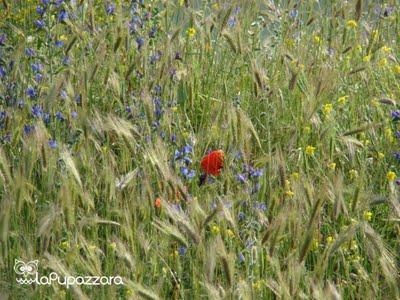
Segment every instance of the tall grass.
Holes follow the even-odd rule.
[[[0,36],[6,33],[7,39],[0,45],[0,65],[5,74],[0,76],[0,107],[5,113],[0,119],[0,297],[14,299],[127,299],[399,299],[400,204],[396,179],[399,163],[393,155],[400,147],[395,132],[400,129],[390,112],[398,110],[400,65],[399,29],[399,10],[394,1],[183,1],[52,1],[47,7],[39,1],[0,1]],[[68,290],[57,284],[49,286],[18,286],[13,268],[15,259],[26,261],[38,259],[40,274],[123,276],[124,286],[74,286]],[[200,160],[210,149],[223,149],[226,155],[222,174],[199,186]],[[37,5],[47,9],[41,17],[35,10]],[[157,198],[161,199],[161,207],[154,206]],[[35,50],[33,55],[27,55],[27,48]],[[197,173],[194,177],[186,175],[193,170]],[[34,23],[43,19],[43,26]]]

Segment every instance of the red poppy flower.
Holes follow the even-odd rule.
[[[210,175],[219,176],[220,172],[223,167],[224,157],[224,152],[221,150],[214,150],[201,159],[201,168],[206,175]]]

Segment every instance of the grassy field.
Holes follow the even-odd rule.
[[[400,12],[397,1],[281,1],[217,0],[199,1],[1,0],[0,5],[0,299],[396,299],[400,299],[400,80]],[[16,260],[26,262],[37,260],[38,275],[47,275],[54,271],[61,276],[122,276],[123,284],[100,285],[20,284],[16,282]],[[201,159],[212,150],[224,150],[224,164],[220,176],[208,175],[204,184],[199,185]],[[24,279],[30,276],[24,268]]]

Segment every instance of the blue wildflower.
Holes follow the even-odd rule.
[[[236,17],[234,16],[230,16],[227,22],[227,25],[231,28],[233,28],[236,24],[237,20],[236,22]]]
[[[37,118],[41,118],[42,117],[43,111],[42,107],[39,106],[35,104],[35,105],[32,106],[31,111],[32,115]]]
[[[289,13],[289,17],[293,19],[297,17],[298,15],[298,10],[296,9],[292,9]]]
[[[58,13],[57,19],[59,23],[60,22],[61,23],[66,21],[67,19],[68,21],[68,17],[69,17],[67,12],[64,9],[62,10]]]
[[[115,4],[113,3],[109,3],[111,4],[106,5],[106,9],[105,9],[107,14],[110,15],[114,14],[115,10]]]
[[[238,181],[242,183],[245,183],[246,181],[246,176],[243,174],[238,174],[235,176]]]
[[[239,263],[243,263],[245,260],[245,258],[243,254],[241,253],[239,253]]]
[[[62,61],[62,64],[66,66],[68,66],[69,65],[71,61],[70,57],[66,56],[65,56]]]
[[[400,152],[397,152],[393,154],[394,158],[400,162]]]
[[[75,119],[76,118],[78,117],[78,113],[76,111],[72,111],[71,113],[71,117]]]
[[[58,121],[64,121],[65,119],[63,115],[59,110],[58,112],[56,112],[55,116]]]
[[[35,19],[34,23],[37,28],[41,29],[45,27],[45,23],[44,20],[40,19],[36,20]]]
[[[32,71],[35,73],[39,72],[43,69],[43,65],[39,63],[33,63],[31,66]]]
[[[48,143],[49,147],[53,149],[57,148],[57,142],[54,140],[49,140]]]
[[[44,14],[45,10],[45,8],[39,5],[36,7],[36,12],[40,15],[42,16]]]
[[[182,176],[183,174],[186,178],[187,177],[189,173],[189,169],[185,167],[181,167],[180,169]]]
[[[60,96],[64,101],[67,97],[68,96],[66,91],[65,90],[61,90],[60,92]]]
[[[244,213],[243,212],[239,212],[238,217],[239,221],[243,221],[245,218],[246,217]]]
[[[28,87],[26,91],[26,94],[31,98],[37,97],[36,96],[37,94],[35,88],[31,87]]]
[[[157,28],[154,26],[153,26],[148,35],[149,35],[149,38],[153,38],[155,37],[157,32]]]
[[[399,121],[400,119],[400,111],[398,110],[396,111],[392,111],[391,114],[393,121]]]
[[[145,43],[145,39],[142,37],[137,37],[136,40],[138,50],[140,50],[144,44]]]
[[[45,112],[44,114],[43,112],[43,116],[42,119],[43,121],[47,126],[50,122],[50,114]]]
[[[171,137],[171,142],[174,143],[176,142],[177,138],[176,134],[172,134]]]
[[[182,152],[185,154],[187,154],[192,153],[193,149],[191,145],[188,144],[186,145],[182,148]]]
[[[181,157],[182,154],[181,153],[179,150],[175,150],[174,158],[175,160]]]
[[[60,40],[56,40],[55,42],[55,46],[58,48],[60,48],[64,46],[64,42]]]
[[[38,73],[36,74],[35,75],[35,81],[38,82],[38,83],[42,81],[43,77],[43,75],[39,73]]]
[[[35,56],[35,51],[31,48],[26,48],[25,50],[25,54],[26,56],[31,57]]]
[[[6,76],[6,71],[4,67],[0,66],[0,78],[2,78]]]
[[[7,38],[6,34],[1,34],[0,37],[0,46],[4,46],[5,44],[5,42]]]
[[[23,128],[24,133],[25,135],[29,135],[34,129],[34,126],[33,125],[25,124]]]
[[[184,246],[182,246],[178,248],[178,252],[180,256],[184,256],[187,250]]]

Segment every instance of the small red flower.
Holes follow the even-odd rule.
[[[156,198],[155,203],[154,201],[154,206],[159,209],[160,207],[161,209],[161,199],[160,198]]]
[[[222,168],[223,168],[224,156],[224,152],[221,150],[214,150],[202,158],[201,163],[201,168],[206,175],[210,175],[219,176]]]

